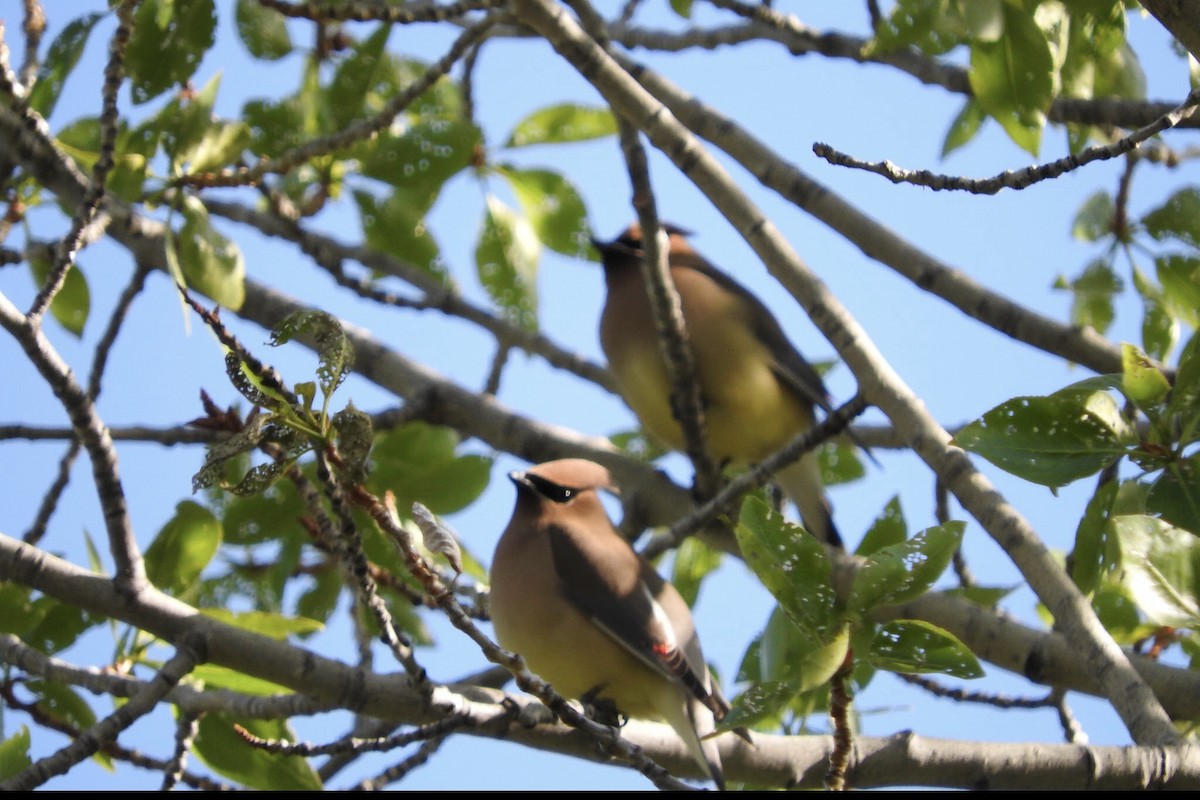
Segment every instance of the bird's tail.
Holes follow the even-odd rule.
[[[713,712],[699,699],[692,697],[686,697],[686,704],[680,701],[684,699],[684,691],[680,688],[670,703],[664,703],[659,712],[683,740],[694,760],[706,770],[717,788],[723,791],[725,786],[723,769],[716,738],[704,738],[715,731],[716,725]]]
[[[799,460],[775,473],[775,479],[785,494],[797,507],[804,527],[820,541],[843,550],[844,545],[832,518],[831,510],[820,475],[818,456],[814,451],[806,454]]]

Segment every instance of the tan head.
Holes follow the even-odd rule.
[[[615,239],[609,242],[603,242],[593,238],[592,243],[601,254],[607,267],[611,257],[624,257],[639,259],[643,256],[642,246],[643,236],[640,223],[634,222]],[[691,235],[691,231],[667,222],[662,222],[659,227],[668,234],[670,251],[690,251],[691,248],[685,238]]]
[[[619,490],[607,469],[592,461],[576,458],[569,458],[542,463],[527,470],[511,472],[509,477],[520,487],[533,491],[539,496],[557,503],[569,502],[574,496],[587,491],[606,490],[614,494],[619,494]]]

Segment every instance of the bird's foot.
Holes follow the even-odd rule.
[[[624,726],[628,720],[617,708],[613,700],[597,696],[603,687],[597,687],[583,694],[580,699],[586,716],[601,724],[619,728]]]

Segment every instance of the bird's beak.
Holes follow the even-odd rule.
[[[611,256],[631,256],[637,258],[642,257],[642,251],[640,248],[632,247],[618,240],[606,242],[598,240],[594,237],[590,237],[590,241],[592,245],[600,254],[604,258]]]
[[[508,473],[509,479],[519,488],[533,489],[533,485],[524,471],[516,470]]]

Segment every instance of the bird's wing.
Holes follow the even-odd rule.
[[[673,265],[692,269],[702,274],[742,300],[747,316],[747,321],[758,340],[766,346],[773,358],[773,370],[784,383],[811,403],[827,411],[832,409],[829,394],[820,375],[793,345],[772,313],[757,297],[729,275],[695,252],[674,254]]]
[[[680,641],[672,620],[657,598],[664,581],[618,537],[611,544],[588,537],[575,536],[565,528],[552,525],[549,534],[554,564],[567,598],[602,630],[646,665],[685,687],[687,691],[721,715],[723,711],[710,691],[709,683],[702,678],[708,668],[703,664],[693,664],[686,649],[687,643]]]

